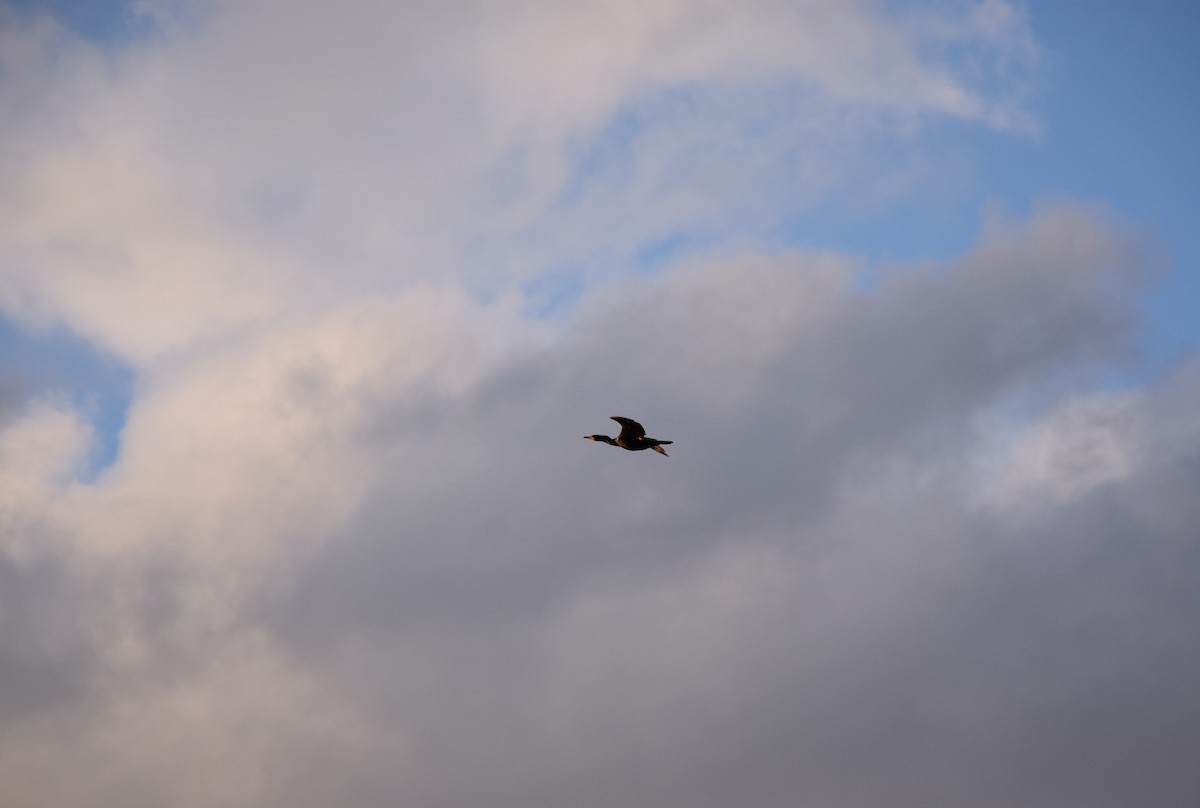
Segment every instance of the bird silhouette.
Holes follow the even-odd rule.
[[[674,443],[670,440],[662,440],[646,437],[645,430],[641,424],[631,419],[613,415],[612,420],[617,421],[621,426],[621,430],[618,436],[614,438],[604,435],[589,435],[584,438],[590,440],[605,443],[632,451],[651,449],[665,456],[668,454],[661,446]]]

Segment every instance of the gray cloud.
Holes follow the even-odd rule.
[[[69,709],[82,699],[94,656],[85,635],[76,622],[81,612],[80,582],[72,578],[57,558],[19,558],[0,553],[0,629],[5,639],[0,655],[0,677],[5,685],[0,690],[0,733],[24,717],[47,711]],[[23,525],[15,519],[4,519],[2,529],[7,533],[23,531],[37,532],[37,526]]]
[[[519,340],[481,365],[471,357],[485,345],[444,331],[455,320],[396,318],[357,311],[215,357],[142,396],[130,416],[125,460],[94,485],[66,493],[66,510],[26,503],[25,513],[57,515],[53,557],[2,568],[14,637],[1,662],[11,674],[0,760],[6,796],[59,804],[202,804],[215,798],[261,804],[644,805],[902,804],[1063,805],[1184,804],[1196,785],[1185,750],[1199,725],[1190,691],[1200,660],[1188,633],[1197,616],[1194,533],[1200,454],[1194,362],[1139,393],[1077,393],[1090,374],[1126,360],[1136,329],[1128,294],[1148,275],[1137,246],[1097,217],[1062,208],[996,232],[967,257],[941,266],[898,270],[872,293],[851,292],[852,266],[832,256],[723,259],[620,287],[586,305],[555,339]],[[633,415],[676,443],[671,458],[645,457],[583,442],[613,414]],[[409,353],[381,327],[451,347],[397,384],[377,377]],[[190,486],[154,487],[180,416],[198,433],[173,464]],[[66,570],[93,567],[84,584]]]
[[[23,380],[16,374],[7,373],[0,376],[0,424],[4,423],[18,408],[24,397]]]
[[[304,568],[289,595],[263,608],[285,643],[340,690],[358,692],[366,709],[415,731],[417,768],[382,788],[412,799],[433,795],[454,804],[549,805],[900,804],[1123,804],[1137,795],[1156,804],[1184,804],[1195,779],[1179,761],[1199,718],[1187,694],[1200,660],[1185,638],[1198,609],[1193,577],[1197,437],[1193,423],[1174,458],[1150,457],[1136,473],[1064,503],[1037,507],[1023,520],[977,505],[971,491],[978,416],[1031,389],[1044,391],[1125,354],[1133,323],[1122,287],[1144,274],[1135,250],[1080,214],[1062,210],[948,268],[903,275],[872,295],[849,295],[837,283],[813,281],[814,260],[719,265],[639,290],[636,305],[597,305],[560,344],[495,371],[467,397],[385,416],[389,461],[354,521]],[[680,448],[668,461],[602,450],[572,438],[598,427],[617,401],[641,401],[636,413]],[[1197,376],[1191,366],[1148,394],[1150,446],[1179,424]]]

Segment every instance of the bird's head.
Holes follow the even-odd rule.
[[[604,435],[589,435],[584,437],[584,439],[616,445],[615,441],[612,437]]]

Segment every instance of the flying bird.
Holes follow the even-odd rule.
[[[618,436],[614,438],[604,435],[595,435],[583,436],[589,440],[602,442],[633,451],[651,449],[667,457],[667,452],[661,447],[674,442],[670,440],[662,440],[646,437],[645,430],[641,424],[629,418],[613,416],[612,420],[617,421],[621,426],[621,430]]]

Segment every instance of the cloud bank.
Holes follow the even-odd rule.
[[[916,138],[929,117],[1020,131],[1031,125],[1019,102],[1036,52],[1020,10],[1005,3],[945,4],[935,16],[846,3],[401,5],[210,3],[181,17],[163,12],[156,35],[115,49],[84,42],[45,19],[4,17],[3,169],[0,306],[29,328],[65,327],[122,359],[138,376],[115,462],[90,481],[81,475],[96,429],[68,400],[3,391],[0,434],[0,794],[6,804],[559,806],[1184,805],[1200,786],[1188,756],[1200,727],[1196,524],[1200,524],[1200,366],[1195,359],[1140,387],[1114,391],[1100,382],[1136,356],[1138,293],[1155,270],[1152,245],[1097,211],[1065,203],[988,227],[968,253],[933,265],[896,267],[863,292],[855,257],[746,243],[858,178],[875,138]],[[617,413],[676,443],[669,460],[583,443]],[[532,283],[565,277],[580,290],[576,303],[547,319],[530,315]],[[649,274],[638,252],[672,237],[698,242]]]

